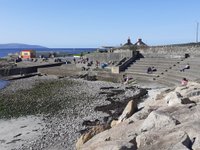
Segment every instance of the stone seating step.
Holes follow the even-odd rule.
[[[177,62],[136,62],[132,64],[135,65],[173,65],[171,64],[175,65],[173,64],[177,65],[180,63]]]
[[[193,70],[187,69],[183,72],[180,72],[180,70],[172,70],[168,71],[171,72],[173,74],[183,74],[184,75],[193,77],[198,78],[200,77],[199,74],[200,76],[200,70]]]
[[[133,65],[127,68],[128,69],[144,70],[147,70],[148,67],[150,67],[150,65],[146,66],[148,65],[135,66]],[[163,70],[170,69],[170,67],[172,68],[172,66],[168,66],[167,65],[165,66],[162,65],[158,66],[153,65],[155,69],[156,68],[158,70]],[[180,69],[179,68],[179,70],[180,70]]]
[[[131,69],[128,69],[124,72],[128,73],[127,72],[137,73],[146,74],[147,72],[147,70],[146,69],[142,70],[138,69],[134,69],[130,68]],[[164,72],[164,70],[158,70],[151,73],[154,74],[159,75]]]
[[[196,77],[188,74],[187,75],[185,74],[179,75],[171,73],[167,74],[165,74],[165,75],[159,78],[156,79],[159,80],[164,79],[170,82],[179,83],[180,84],[181,79],[185,77],[186,78],[190,80],[188,81],[193,81],[199,78]]]
[[[130,71],[137,71],[145,73],[143,72],[147,73],[145,72],[147,71],[148,67],[129,67],[125,70]],[[156,67],[155,67],[157,71],[155,71],[155,73],[158,72],[164,72],[162,71],[166,70],[166,68]]]
[[[177,63],[181,61],[179,61],[165,60],[155,61],[157,60],[140,60],[135,62],[146,63]]]
[[[166,77],[158,78],[155,80],[159,82],[160,81],[164,81],[172,85],[176,85],[180,84],[182,78],[180,79],[179,79],[172,77],[168,77],[170,76]]]
[[[200,63],[198,64],[193,64],[189,63],[191,69],[192,68],[200,68]],[[187,63],[183,64],[176,65],[178,66],[176,67],[183,68],[185,66],[186,66]]]
[[[191,57],[184,60],[191,61],[200,61],[200,57]]]
[[[145,65],[137,66],[131,65],[133,66],[130,66],[126,69],[136,69],[141,70],[139,69],[143,70],[147,70],[147,68],[151,66],[152,68],[152,66],[158,70],[165,70],[169,69],[173,67],[173,66],[174,65],[170,66],[165,65],[167,66],[162,65],[158,66],[154,65],[150,66],[152,65]],[[180,70],[180,69],[179,68],[179,70]]]
[[[179,58],[175,57],[177,58],[173,57],[174,58],[170,57],[160,57],[154,56],[156,57],[144,57],[140,59],[169,59],[178,60],[183,58],[177,57]]]
[[[126,69],[128,70],[136,70],[145,71],[146,72],[149,66],[145,66],[137,67],[139,66],[133,67],[135,66],[131,66]],[[163,66],[154,66],[154,68],[158,71],[162,72],[166,70],[170,70],[170,66],[165,66],[167,67]]]
[[[172,58],[158,57],[143,57],[145,58],[140,58],[140,60],[170,60],[174,61],[172,60],[176,61],[179,60],[177,61],[182,60],[184,59],[179,58]]]
[[[136,66],[141,66],[145,65],[146,66],[151,66],[149,65],[153,66],[151,65],[158,66],[162,66],[160,65],[167,66],[175,64],[177,65],[177,63],[167,62],[158,63],[156,62],[150,63],[152,62],[136,62],[131,65]]]
[[[174,74],[170,73],[172,74],[164,74],[166,75],[159,77],[162,78],[168,78],[169,80],[173,79],[174,81],[174,79],[179,81],[183,78],[186,78],[190,80],[194,80],[197,78],[190,76],[189,76],[182,74]]]
[[[157,74],[152,74],[154,73],[150,74],[140,72],[128,71],[127,70],[126,74],[130,74],[134,76],[134,75],[137,76],[142,76],[149,77],[154,78],[152,77],[157,77]]]
[[[169,80],[163,79],[158,79],[160,80],[156,80],[156,82],[163,84],[170,87],[174,86],[177,85],[172,82],[167,81]]]
[[[187,60],[187,59],[183,61],[180,63],[185,63],[198,64],[200,63],[200,60]]]

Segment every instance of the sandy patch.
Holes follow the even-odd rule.
[[[10,150],[14,148],[18,148],[24,143],[26,143],[37,138],[40,134],[41,136],[41,130],[43,129],[44,125],[44,123],[42,123],[42,119],[38,117],[30,116],[28,117],[21,117],[17,119],[1,120],[0,121],[0,144],[1,150]]]

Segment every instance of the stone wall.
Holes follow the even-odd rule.
[[[118,51],[111,53],[93,53],[85,55],[85,57],[89,58],[89,60],[91,60],[95,62],[96,60],[100,62],[107,62],[112,61],[116,62],[115,61],[117,62],[124,58],[125,57],[132,57],[133,55],[133,51],[129,50],[124,50],[126,51]]]
[[[118,81],[118,83],[122,81],[122,74],[114,74],[108,71],[109,72],[105,71],[98,71],[94,72],[90,72],[92,73],[89,75],[95,75],[98,81],[99,80],[104,81],[113,82],[117,83]]]
[[[62,62],[60,63],[50,64],[46,64],[38,66],[22,67],[10,68],[6,68],[0,69],[0,74],[1,76],[5,76],[20,75],[25,74],[25,75],[38,72],[38,68],[47,68],[57,66],[59,66],[63,64]]]
[[[25,68],[12,68],[0,69],[0,75],[3,76],[7,76],[16,75],[25,74],[36,73],[37,71],[37,67],[27,67]]]
[[[135,51],[135,55],[132,57],[126,60],[123,64],[112,67],[111,70],[112,73],[119,74],[120,72],[125,70],[125,68],[126,70],[128,66],[137,59],[138,55],[138,51]]]
[[[176,57],[174,58],[179,57],[184,57],[186,53],[187,54],[188,54],[192,57],[199,57],[200,55],[200,47],[198,46],[160,46],[158,47],[151,47],[143,49],[139,49],[140,53],[145,56],[148,57],[169,57],[171,58]]]
[[[63,65],[54,67],[42,68],[38,68],[38,72],[44,74],[54,75],[61,76],[68,76],[79,75],[81,72],[81,68],[77,68],[75,64],[67,64],[65,65],[65,64]]]

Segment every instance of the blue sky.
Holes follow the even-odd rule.
[[[0,43],[21,43],[42,45],[48,47],[100,47],[104,45],[111,46],[117,46],[126,42],[126,41],[129,36],[134,44],[138,38],[142,38],[148,45],[157,45],[178,43],[193,42],[195,41],[196,23],[200,21],[200,0],[116,0],[0,0]]]

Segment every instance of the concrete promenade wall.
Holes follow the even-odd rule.
[[[116,82],[117,83],[118,81],[118,83],[122,81],[122,74],[114,74],[108,71],[94,71],[89,73],[91,74],[89,75],[95,75],[98,81],[99,80],[103,81]]]
[[[37,67],[29,67],[25,68],[18,68],[4,69],[0,69],[0,75],[3,76],[9,76],[13,75],[26,74],[33,73],[37,72]]]
[[[110,52],[106,53],[93,53],[85,55],[85,57],[89,58],[89,60],[96,61],[96,60],[100,62],[104,62],[115,61],[119,61],[125,57],[132,57],[133,55],[133,51],[127,50],[126,50],[122,52],[118,52],[108,53]]]
[[[54,67],[42,68],[38,68],[38,72],[44,74],[48,74],[62,76],[68,76],[79,75],[81,72],[81,68],[77,68],[75,64],[65,64],[63,65]]]
[[[151,47],[143,49],[138,49],[138,51],[145,56],[149,56],[162,57],[184,57],[186,53],[187,54],[188,54],[192,57],[199,57],[200,55],[200,46],[161,46],[157,47]]]
[[[10,76],[14,75],[27,74],[34,73],[38,72],[38,68],[46,68],[50,67],[59,66],[63,64],[64,63],[57,63],[53,64],[48,64],[36,66],[19,67],[13,68],[6,68],[0,69],[0,75],[3,76]]]

